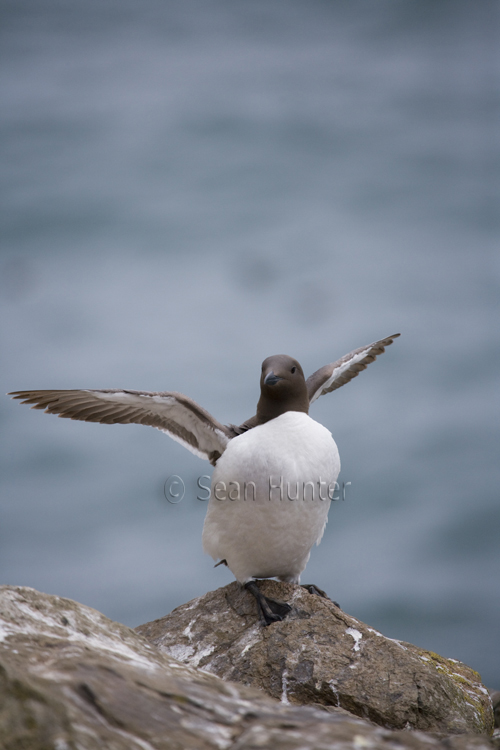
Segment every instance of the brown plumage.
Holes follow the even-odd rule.
[[[308,412],[309,406],[315,399],[340,387],[355,377],[401,334],[396,334],[355,350],[336,361],[319,369],[306,380],[299,362],[287,355],[274,355],[263,361],[260,383],[261,394],[255,415],[239,426],[223,425],[193,400],[177,392],[149,392],[115,389],[93,390],[49,390],[19,391],[8,394],[35,408],[65,418],[107,424],[125,424],[134,423],[154,427],[168,434],[198,456],[207,459],[214,465],[231,439],[288,411]]]

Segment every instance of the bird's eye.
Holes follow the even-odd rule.
[[[291,373],[293,374],[295,373],[297,368],[295,367],[297,366],[293,366],[291,369]]]

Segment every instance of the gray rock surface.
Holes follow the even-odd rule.
[[[493,708],[494,714],[494,722],[496,728],[500,728],[500,691],[490,690],[490,694],[492,701]]]
[[[490,690],[490,694],[492,701],[494,713],[494,717],[495,729],[492,738],[492,743],[494,747],[498,750],[500,750],[500,691]]]
[[[39,593],[30,588],[2,586],[0,590],[0,747],[4,750],[243,750],[289,750],[311,748],[318,750],[350,750],[368,748],[375,750],[492,750],[488,738],[478,735],[458,735],[444,739],[416,732],[386,730],[336,708],[325,709],[281,704],[255,690],[224,681],[215,676],[187,666],[160,652],[129,628],[109,620],[96,611],[72,601]]]
[[[493,714],[489,695],[478,674],[464,664],[386,637],[342,611],[330,600],[310,594],[302,587],[266,580],[258,583],[265,595],[293,604],[292,613],[283,621],[264,628],[259,624],[254,598],[235,582],[175,609],[172,613],[156,621],[139,626],[136,630],[164,653],[228,680],[259,688],[271,696],[291,704],[316,704],[339,707],[382,726],[394,729],[412,729],[449,734],[473,732],[491,735],[493,728]]]

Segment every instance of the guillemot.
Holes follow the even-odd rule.
[[[331,392],[353,379],[401,334],[395,334],[354,351],[314,372],[307,380],[298,361],[286,355],[274,355],[263,361],[260,382],[261,393],[255,415],[240,425],[223,425],[193,400],[177,392],[151,392],[115,389],[101,390],[53,390],[19,391],[8,393],[15,399],[64,418],[109,424],[137,423],[154,427],[169,435],[199,457],[209,460],[214,467],[210,497],[202,537],[204,551],[229,567],[235,577],[255,597],[262,622],[266,625],[283,619],[291,609],[288,604],[267,598],[259,590],[255,579],[276,577],[280,580],[299,584],[314,544],[320,543],[326,524],[330,502],[340,469],[338,449],[330,432],[308,415],[310,405],[321,395]],[[311,593],[326,595],[314,585],[307,585]]]

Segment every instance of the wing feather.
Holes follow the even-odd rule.
[[[183,445],[196,455],[209,460],[214,463],[224,451],[232,435],[231,431],[216,420],[205,410],[195,402],[182,394],[173,392],[145,392],[115,389],[117,390],[71,390],[19,391],[8,394],[35,409],[44,409],[46,413],[55,414],[63,418],[108,424],[124,424],[135,423],[154,427],[164,432]]]
[[[342,386],[354,378],[381,354],[400,334],[398,333],[366,346],[356,349],[335,362],[324,366],[311,375],[306,381],[310,402],[314,402],[317,398]]]

